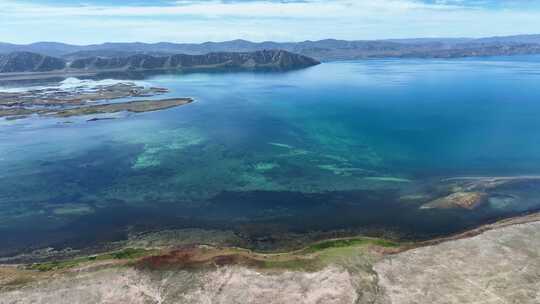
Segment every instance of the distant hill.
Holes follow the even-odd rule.
[[[303,68],[319,64],[315,59],[281,50],[264,50],[252,52],[221,52],[202,55],[191,55],[181,54],[162,56],[154,56],[142,54],[114,57],[92,57],[77,59],[68,62],[64,59],[27,52],[13,52],[9,54],[0,56],[0,73],[58,72],[74,73],[79,72],[141,71],[150,70],[172,70],[179,69],[183,70],[224,68],[231,69],[266,69],[283,70]]]
[[[125,57],[135,55],[141,55],[139,54],[154,56],[168,56],[175,53],[163,52],[142,52],[125,50],[125,51],[118,50],[112,49],[107,49],[103,50],[95,50],[79,51],[67,54],[61,57],[67,61],[71,61],[84,58],[95,57],[109,58],[118,57]]]
[[[0,56],[0,73],[32,72],[47,72],[64,69],[66,65],[65,61],[58,58],[27,52],[16,52]]]
[[[472,43],[489,44],[540,44],[540,35],[517,35],[515,36],[509,36],[493,37],[477,39],[473,40]]]
[[[492,37],[476,39],[466,38],[431,38],[397,39],[366,41],[368,40],[351,41],[331,39],[316,41],[290,42],[273,42],[269,41],[257,43],[244,40],[236,40],[221,42],[208,42],[197,44],[160,42],[162,43],[108,43],[82,46],[51,42],[42,42],[25,45],[19,45],[4,43],[0,43],[0,54],[25,51],[38,53],[50,56],[61,57],[69,61],[90,57],[123,57],[141,54],[155,56],[160,56],[180,54],[200,55],[215,52],[251,52],[272,49],[279,49],[308,56],[323,61],[350,59],[400,57],[435,58],[450,58],[476,56],[535,54],[539,53],[540,35],[516,35],[518,36]]]

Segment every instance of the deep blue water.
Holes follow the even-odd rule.
[[[1,254],[48,246],[83,246],[125,237],[127,229],[155,229],[194,227],[228,229],[246,234],[302,233],[340,229],[378,234],[389,233],[415,237],[426,237],[455,232],[495,218],[538,208],[534,183],[512,204],[503,208],[486,207],[475,211],[453,210],[420,210],[423,200],[405,203],[399,198],[405,195],[432,193],[441,179],[459,176],[507,176],[540,174],[540,61],[538,56],[454,60],[375,60],[325,63],[305,70],[281,73],[204,73],[153,75],[143,80],[147,83],[172,89],[165,97],[190,96],[196,100],[192,104],[159,112],[120,115],[119,119],[87,122],[87,117],[70,119],[34,118],[15,121],[0,121],[0,234]]]

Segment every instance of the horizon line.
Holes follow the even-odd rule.
[[[316,42],[332,40],[336,41],[359,42],[393,41],[402,40],[458,40],[462,39],[467,40],[474,40],[490,38],[506,38],[517,37],[536,36],[540,36],[539,32],[534,34],[522,34],[500,35],[489,36],[469,37],[454,37],[446,36],[440,37],[430,36],[422,37],[400,38],[363,39],[356,39],[352,40],[333,38],[328,38],[313,40],[283,41],[270,40],[258,41],[251,40],[240,38],[228,40],[216,41],[192,42],[185,42],[163,41],[155,42],[133,41],[126,41],[122,42],[116,41],[108,41],[85,44],[80,44],[58,41],[54,41],[46,40],[27,43],[16,43],[4,41],[0,41],[0,44],[7,44],[12,45],[25,46],[43,43],[51,43],[75,46],[85,46],[109,44],[159,44],[163,43],[176,44],[193,44],[198,45],[210,43],[221,43],[241,41],[257,44],[268,43],[293,43]]]

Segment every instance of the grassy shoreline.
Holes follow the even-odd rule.
[[[387,256],[418,248],[432,246],[442,243],[476,236],[494,229],[540,221],[540,212],[503,220],[452,236],[423,242],[397,242],[384,239],[358,236],[354,237],[328,239],[311,243],[298,250],[276,253],[264,253],[236,247],[201,245],[186,245],[174,248],[138,248],[126,247],[112,251],[89,255],[81,255],[65,259],[57,259],[43,262],[12,265],[0,265],[0,291],[14,290],[57,277],[71,276],[83,272],[92,272],[119,267],[123,269],[131,269],[149,273],[158,273],[162,271],[210,271],[226,266],[237,266],[253,269],[262,273],[307,272],[314,273],[334,265],[355,273],[359,271],[370,272],[373,265]]]
[[[494,229],[508,226],[540,221],[540,211],[526,215],[505,219],[461,233],[446,237],[437,238],[432,240],[416,242],[402,242],[362,236],[334,238],[313,242],[299,249],[289,251],[266,253],[268,252],[259,252],[239,247],[211,245],[205,244],[196,244],[165,248],[122,247],[115,250],[93,254],[81,254],[66,258],[52,258],[43,262],[12,264],[0,264],[0,268],[7,267],[40,272],[52,272],[73,269],[83,265],[89,265],[100,262],[114,262],[121,265],[143,264],[153,258],[168,259],[167,266],[173,267],[176,262],[190,268],[207,265],[224,264],[235,264],[251,266],[262,269],[276,269],[303,268],[297,266],[302,265],[309,269],[316,260],[327,253],[333,251],[347,250],[355,248],[367,254],[385,255],[398,253],[416,248],[435,245],[445,242],[459,239],[472,237]]]

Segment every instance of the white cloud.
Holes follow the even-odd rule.
[[[240,2],[202,1],[177,1],[175,6],[104,6],[89,5],[65,6],[52,6],[23,3],[11,0],[2,0],[0,4],[0,15],[8,16],[29,17],[95,16],[128,16],[132,17],[153,16],[180,16],[185,15],[207,17],[291,17],[299,18],[306,17],[354,16],[387,13],[403,13],[416,10],[450,10],[459,9],[459,6],[442,4],[428,4],[411,0],[387,0],[383,1],[361,0],[307,1],[289,2],[256,1]]]
[[[57,5],[53,6],[24,3],[16,0],[0,0],[0,39],[15,42],[29,42],[39,40],[52,40],[76,43],[88,43],[108,41],[181,41],[196,42],[242,38],[259,41],[267,40],[291,41],[296,40],[333,38],[344,39],[364,39],[436,36],[479,36],[500,35],[529,32],[540,27],[539,11],[496,10],[472,6],[463,6],[457,1],[437,1],[430,4],[414,0],[361,0],[262,1],[178,1],[170,6],[152,6],[118,5],[113,6],[93,5],[79,6]]]

